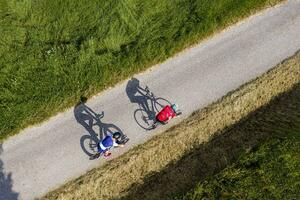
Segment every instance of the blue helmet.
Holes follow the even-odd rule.
[[[178,107],[178,105],[177,104],[173,104],[171,107],[175,113],[176,111],[177,113]]]

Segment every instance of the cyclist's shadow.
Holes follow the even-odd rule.
[[[156,113],[160,111],[165,105],[171,105],[171,102],[163,98],[158,97],[160,98],[155,97],[153,93],[151,92],[147,86],[144,88],[140,86],[140,82],[139,80],[135,78],[130,78],[132,79],[128,81],[126,88],[126,92],[130,102],[138,104],[139,108],[135,110],[134,115],[135,120],[140,127],[146,130],[150,130],[151,128],[151,123],[155,122]]]
[[[80,140],[80,144],[83,151],[89,156],[94,155],[97,151],[97,144],[107,136],[107,135],[112,134],[116,132],[121,132],[119,133],[123,134],[120,128],[113,124],[109,123],[104,123],[100,120],[104,117],[104,113],[102,110],[102,114],[98,114],[91,109],[91,108],[86,105],[84,101],[82,101],[76,105],[74,109],[74,114],[76,121],[80,124],[88,131],[89,135],[83,135]],[[96,127],[97,133],[95,130]]]

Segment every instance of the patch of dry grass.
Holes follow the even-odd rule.
[[[86,174],[74,180],[69,182],[60,188],[47,194],[43,199],[116,199],[122,197],[130,197],[130,189],[136,190],[147,184],[143,181],[148,181],[157,174],[169,166],[179,161],[185,155],[200,147],[218,134],[222,134],[235,124],[244,119],[256,110],[267,104],[278,95],[290,90],[296,85],[300,83],[300,54],[299,51],[296,55],[280,64],[277,67],[231,93],[206,108],[196,112],[181,123],[171,128],[163,134],[159,135],[142,145],[136,147],[120,157],[109,162],[104,166],[91,170]],[[153,196],[147,196],[151,199],[155,198],[155,194],[149,193]],[[171,183],[172,179],[164,182],[166,184]],[[211,148],[217,151],[214,147],[213,142]],[[131,196],[133,199],[139,194]],[[209,158],[202,157],[204,160]],[[139,197],[145,197],[145,194]]]

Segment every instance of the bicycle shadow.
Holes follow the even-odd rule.
[[[131,103],[134,103],[138,104],[139,108],[134,111],[134,118],[137,124],[142,128],[146,130],[150,130],[151,124],[155,121],[156,115],[163,107],[167,105],[171,105],[171,102],[166,99],[159,97],[155,97],[155,95],[151,92],[147,86],[143,87],[140,86],[140,81],[137,79],[133,77],[127,82],[126,89],[126,93]]]
[[[124,135],[121,129],[117,126],[111,123],[105,123],[100,120],[104,117],[104,111],[103,111],[99,114],[94,111],[84,103],[86,103],[86,98],[82,98],[80,102],[74,107],[74,114],[76,121],[80,124],[86,129],[89,134],[90,135],[83,135],[80,139],[80,145],[84,153],[86,153],[89,157],[97,152],[97,144],[104,139],[107,135],[111,135],[116,132],[120,132],[123,136]],[[97,133],[95,130],[96,127]]]

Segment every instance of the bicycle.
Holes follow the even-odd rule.
[[[158,112],[167,105],[172,105],[171,102],[163,98],[159,97],[157,98],[149,89],[147,85],[145,89],[146,92],[145,96],[147,99],[147,104],[149,109],[147,111],[144,107],[143,109],[139,103],[140,108],[138,109],[134,112],[134,116],[135,120],[140,127],[146,130],[151,130],[153,129],[153,125],[156,121],[156,113]],[[148,100],[150,100],[150,104],[148,104]]]
[[[122,135],[120,140],[118,140],[118,144],[121,145],[125,145],[129,140],[129,138],[125,135],[124,134]],[[94,159],[98,158],[104,154],[104,152],[101,152],[101,153],[97,151],[95,154],[91,155],[90,156],[90,160],[94,160]],[[96,144],[96,145],[98,149],[98,144]],[[108,156],[109,156],[112,154],[110,153]]]

